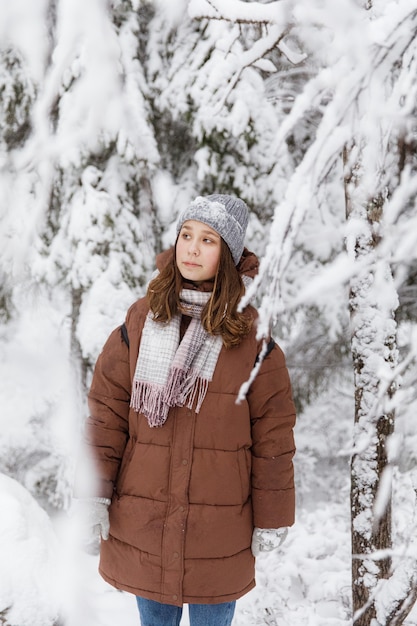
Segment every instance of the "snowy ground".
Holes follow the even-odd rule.
[[[64,362],[66,329],[61,327],[61,315],[41,307],[25,316],[22,324],[12,330],[12,339],[0,336],[0,396],[2,400],[0,418],[0,623],[12,626],[58,626],[54,619],[58,608],[62,616],[59,626],[140,626],[134,596],[113,590],[97,574],[97,557],[84,553],[79,546],[77,523],[67,515],[53,516],[53,524],[43,508],[52,513],[55,502],[48,500],[48,485],[45,476],[54,475],[60,492],[59,480],[65,480],[65,471],[61,470],[60,461],[74,446],[76,428],[70,424],[76,402],[69,397],[70,375]],[[297,446],[296,471],[298,505],[296,523],[279,552],[263,555],[257,560],[257,587],[238,603],[234,626],[347,626],[351,624],[350,609],[349,471],[348,454],[350,443],[350,400],[348,394],[342,392],[336,411],[334,399],[324,397],[299,417],[296,433]],[[407,620],[407,626],[417,626],[417,609]],[[184,610],[183,624],[188,625],[188,615]],[[55,455],[47,455],[48,446],[54,449]],[[411,513],[404,510],[404,525]]]

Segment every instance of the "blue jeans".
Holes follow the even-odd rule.
[[[145,599],[140,597],[136,597],[140,615],[141,622],[141,626],[179,626],[183,610],[182,607],[159,603],[155,601]],[[236,601],[217,604],[189,604],[189,610],[190,626],[230,626],[233,618]]]

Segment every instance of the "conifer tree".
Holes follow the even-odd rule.
[[[36,87],[25,66],[24,59],[17,49],[7,47],[0,50],[0,165],[1,170],[0,213],[3,233],[2,250],[3,261],[0,266],[0,321],[7,322],[12,315],[13,303],[13,282],[10,270],[10,266],[12,262],[13,248],[8,240],[15,229],[18,222],[18,216],[10,214],[15,199],[16,189],[13,189],[13,181],[15,174],[13,164],[9,157],[10,153],[23,147],[31,131],[31,110],[36,94]]]

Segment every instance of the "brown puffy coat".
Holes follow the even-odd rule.
[[[248,379],[262,345],[256,338],[255,323],[249,336],[236,348],[222,349],[199,415],[186,407],[173,407],[164,426],[150,429],[145,417],[129,408],[131,386],[139,348],[141,333],[148,309],[147,299],[143,298],[130,308],[125,321],[131,346],[124,342],[119,328],[112,332],[98,359],[89,395],[90,417],[87,422],[87,440],[96,463],[99,480],[97,495],[111,498],[109,540],[102,541],[99,570],[103,578],[115,587],[152,600],[180,606],[184,603],[218,603],[237,599],[254,587],[254,559],[250,550],[253,527],[276,528],[292,525],[294,521],[294,488],[292,458],[294,453],[293,429],[295,418],[289,378],[282,351],[277,345],[264,361],[244,401],[236,405],[236,398],[242,383]],[[250,312],[256,320],[256,311],[249,306]]]

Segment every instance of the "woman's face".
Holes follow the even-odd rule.
[[[194,220],[187,220],[182,226],[176,244],[176,262],[179,270],[183,278],[198,283],[214,278],[218,267],[221,249],[221,237],[217,232],[204,223]]]

